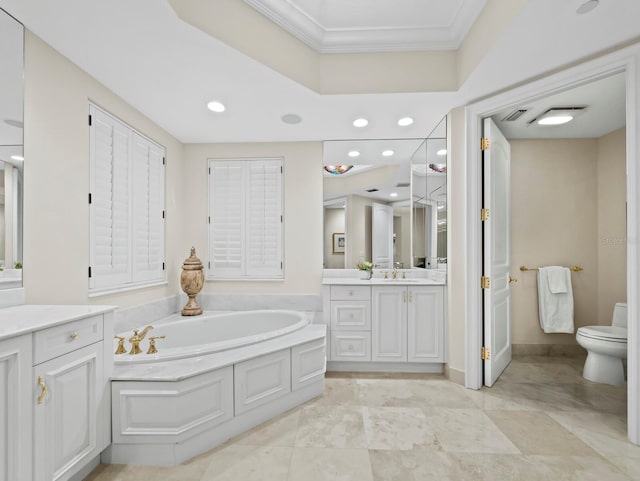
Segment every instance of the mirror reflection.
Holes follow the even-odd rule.
[[[323,185],[325,222],[324,237],[324,267],[328,269],[343,268],[355,268],[360,261],[371,260],[378,268],[408,268],[412,266],[411,235],[411,159],[424,139],[396,139],[384,140],[324,141],[324,181]],[[340,238],[343,233],[343,248],[334,241]],[[352,166],[346,172],[339,166]]]
[[[447,154],[446,119],[445,117],[423,142],[412,157],[411,164],[412,179],[413,239],[413,266],[422,268],[439,269],[446,269],[447,254]]]
[[[23,157],[23,98],[24,94],[23,77],[23,47],[24,37],[23,26],[0,8],[0,77],[2,81],[0,85],[0,268],[0,289],[18,287],[22,286],[22,223]]]

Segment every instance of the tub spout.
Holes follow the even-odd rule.
[[[149,330],[153,329],[153,326],[148,326],[139,334],[137,329],[133,331],[133,336],[128,340],[131,344],[131,349],[129,353],[131,355],[141,354],[142,350],[140,348],[140,343],[145,337]]]

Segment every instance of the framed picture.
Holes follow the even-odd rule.
[[[334,233],[332,234],[333,238],[333,253],[336,254],[344,253],[345,249],[346,237],[344,233]]]

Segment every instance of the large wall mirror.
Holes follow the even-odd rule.
[[[447,256],[447,128],[445,117],[437,127],[433,130],[416,151],[411,160],[412,183],[413,253],[413,267],[446,270]]]
[[[19,287],[22,285],[22,221],[23,199],[23,108],[24,86],[23,77],[24,55],[24,30],[22,25],[0,8],[0,93],[0,268],[0,289]]]
[[[379,268],[444,268],[446,263],[446,120],[442,121],[427,139],[348,140],[324,142],[323,158],[324,232],[324,269],[354,269],[360,261],[371,261]]]

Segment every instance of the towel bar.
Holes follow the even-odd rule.
[[[529,268],[524,266],[520,266],[520,271],[537,271],[540,269],[538,268]],[[570,267],[571,271],[575,272],[579,272],[584,270],[582,267],[578,266],[574,266]]]

